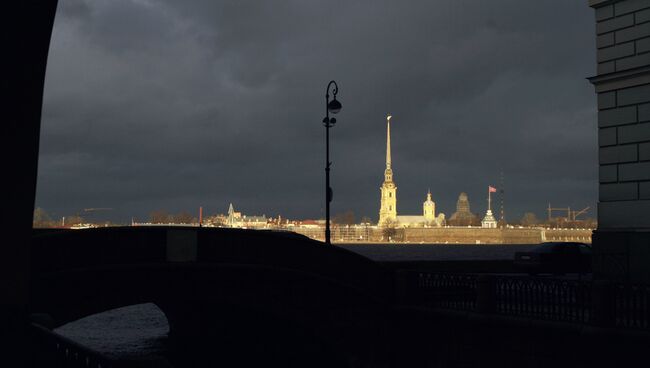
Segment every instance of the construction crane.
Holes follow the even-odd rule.
[[[112,208],[85,208],[84,207],[83,212],[88,212],[105,211],[109,211],[114,209]]]
[[[99,212],[108,211],[112,211],[113,209],[114,208],[109,208],[100,207],[96,208],[85,208],[84,207],[83,212],[89,216],[94,213]],[[95,216],[95,221],[97,221],[97,219]]]
[[[587,212],[590,208],[591,207],[587,207],[579,211],[572,211],[570,212],[571,218],[572,221],[576,221],[578,216],[579,216]]]
[[[550,222],[553,218],[552,213],[553,215],[553,211],[566,211],[567,215],[566,217],[556,217],[559,219],[566,221],[576,221],[578,216],[579,216],[587,212],[590,208],[591,207],[587,207],[581,210],[577,211],[576,210],[572,211],[570,207],[562,208],[552,208],[550,202],[549,205],[547,209],[548,215],[548,221]]]
[[[564,208],[552,208],[550,202],[547,209],[548,213],[548,219],[549,223],[551,221],[553,217],[552,216],[553,211],[565,211],[567,212],[567,216],[564,218],[567,219],[567,220],[571,218],[571,211],[570,207]]]

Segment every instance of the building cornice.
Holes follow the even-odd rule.
[[[639,85],[648,84],[650,83],[650,66],[644,66],[638,68],[617,72],[599,75],[587,78],[595,87],[596,92],[600,93],[618,89],[627,88]]]
[[[593,8],[595,8],[612,4],[619,1],[620,0],[588,0],[588,5]]]

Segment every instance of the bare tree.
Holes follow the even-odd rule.
[[[397,233],[397,226],[398,224],[396,220],[388,218],[381,225],[383,238],[388,241],[394,239]]]
[[[337,225],[351,225],[355,224],[355,215],[353,211],[352,210],[348,210],[348,211],[336,215],[332,218],[332,222]]]
[[[52,219],[50,217],[45,210],[39,207],[38,207],[34,210],[33,221],[33,227],[36,228],[43,228],[52,227],[53,225]]]
[[[193,216],[189,213],[185,211],[182,211],[177,214],[173,216],[173,222],[177,224],[185,224],[198,223],[198,220]]]
[[[68,226],[72,226],[80,224],[83,224],[85,221],[83,217],[77,215],[73,215],[71,216],[66,216],[65,219],[65,225]]]
[[[170,223],[170,215],[164,210],[155,210],[150,213],[150,222],[156,224],[165,224]]]
[[[522,226],[534,226],[539,224],[540,222],[534,213],[530,212],[526,212],[523,216],[520,222]]]

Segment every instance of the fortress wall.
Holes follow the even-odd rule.
[[[466,227],[460,228],[447,227],[445,228],[408,228],[404,229],[404,241],[413,242],[440,243],[445,243],[474,244],[478,242],[483,243],[502,243],[502,240],[499,229],[493,229],[471,228]]]
[[[464,244],[534,244],[542,242],[541,229],[492,229],[461,227],[446,227],[444,228],[410,228],[404,229],[404,241],[413,242]]]
[[[544,236],[545,241],[574,241],[578,242],[591,243],[592,229],[547,229],[543,230]]]
[[[441,228],[397,228],[391,240],[398,242],[423,243],[476,244],[535,244],[547,241],[574,241],[591,243],[591,229],[554,229],[532,228],[487,229],[475,227],[443,227]],[[385,242],[383,229],[375,227],[332,227],[332,241],[337,242],[367,242],[378,243]],[[320,228],[295,228],[294,231],[314,239],[323,241],[324,229]]]
[[[543,241],[542,233],[542,229],[525,228],[521,229],[502,229],[503,243],[505,244],[535,244],[539,243]]]

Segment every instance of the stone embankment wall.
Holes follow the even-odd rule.
[[[404,229],[404,236],[403,241],[408,242],[412,242],[462,244],[535,244],[548,241],[574,241],[591,243],[591,229],[559,229],[525,228],[492,229],[476,228],[464,228],[447,227],[443,228],[410,228]]]
[[[405,228],[395,229],[389,241],[396,242],[421,243],[456,244],[536,244],[547,241],[574,241],[591,243],[591,229],[559,229],[525,228],[489,229],[475,227],[443,227],[439,228]],[[380,228],[374,227],[333,227],[332,232],[332,241],[341,243],[364,242],[377,243],[388,242],[387,232]],[[302,229],[298,228],[294,231],[318,240],[323,240],[324,229]]]
[[[446,227],[444,228],[410,228],[404,229],[404,242],[415,242],[459,244],[534,244],[542,242],[541,229],[495,229]]]
[[[587,243],[591,243],[591,236],[594,229],[546,229],[542,231],[543,237],[543,241],[549,242],[554,241],[560,241],[571,242],[571,241]]]

